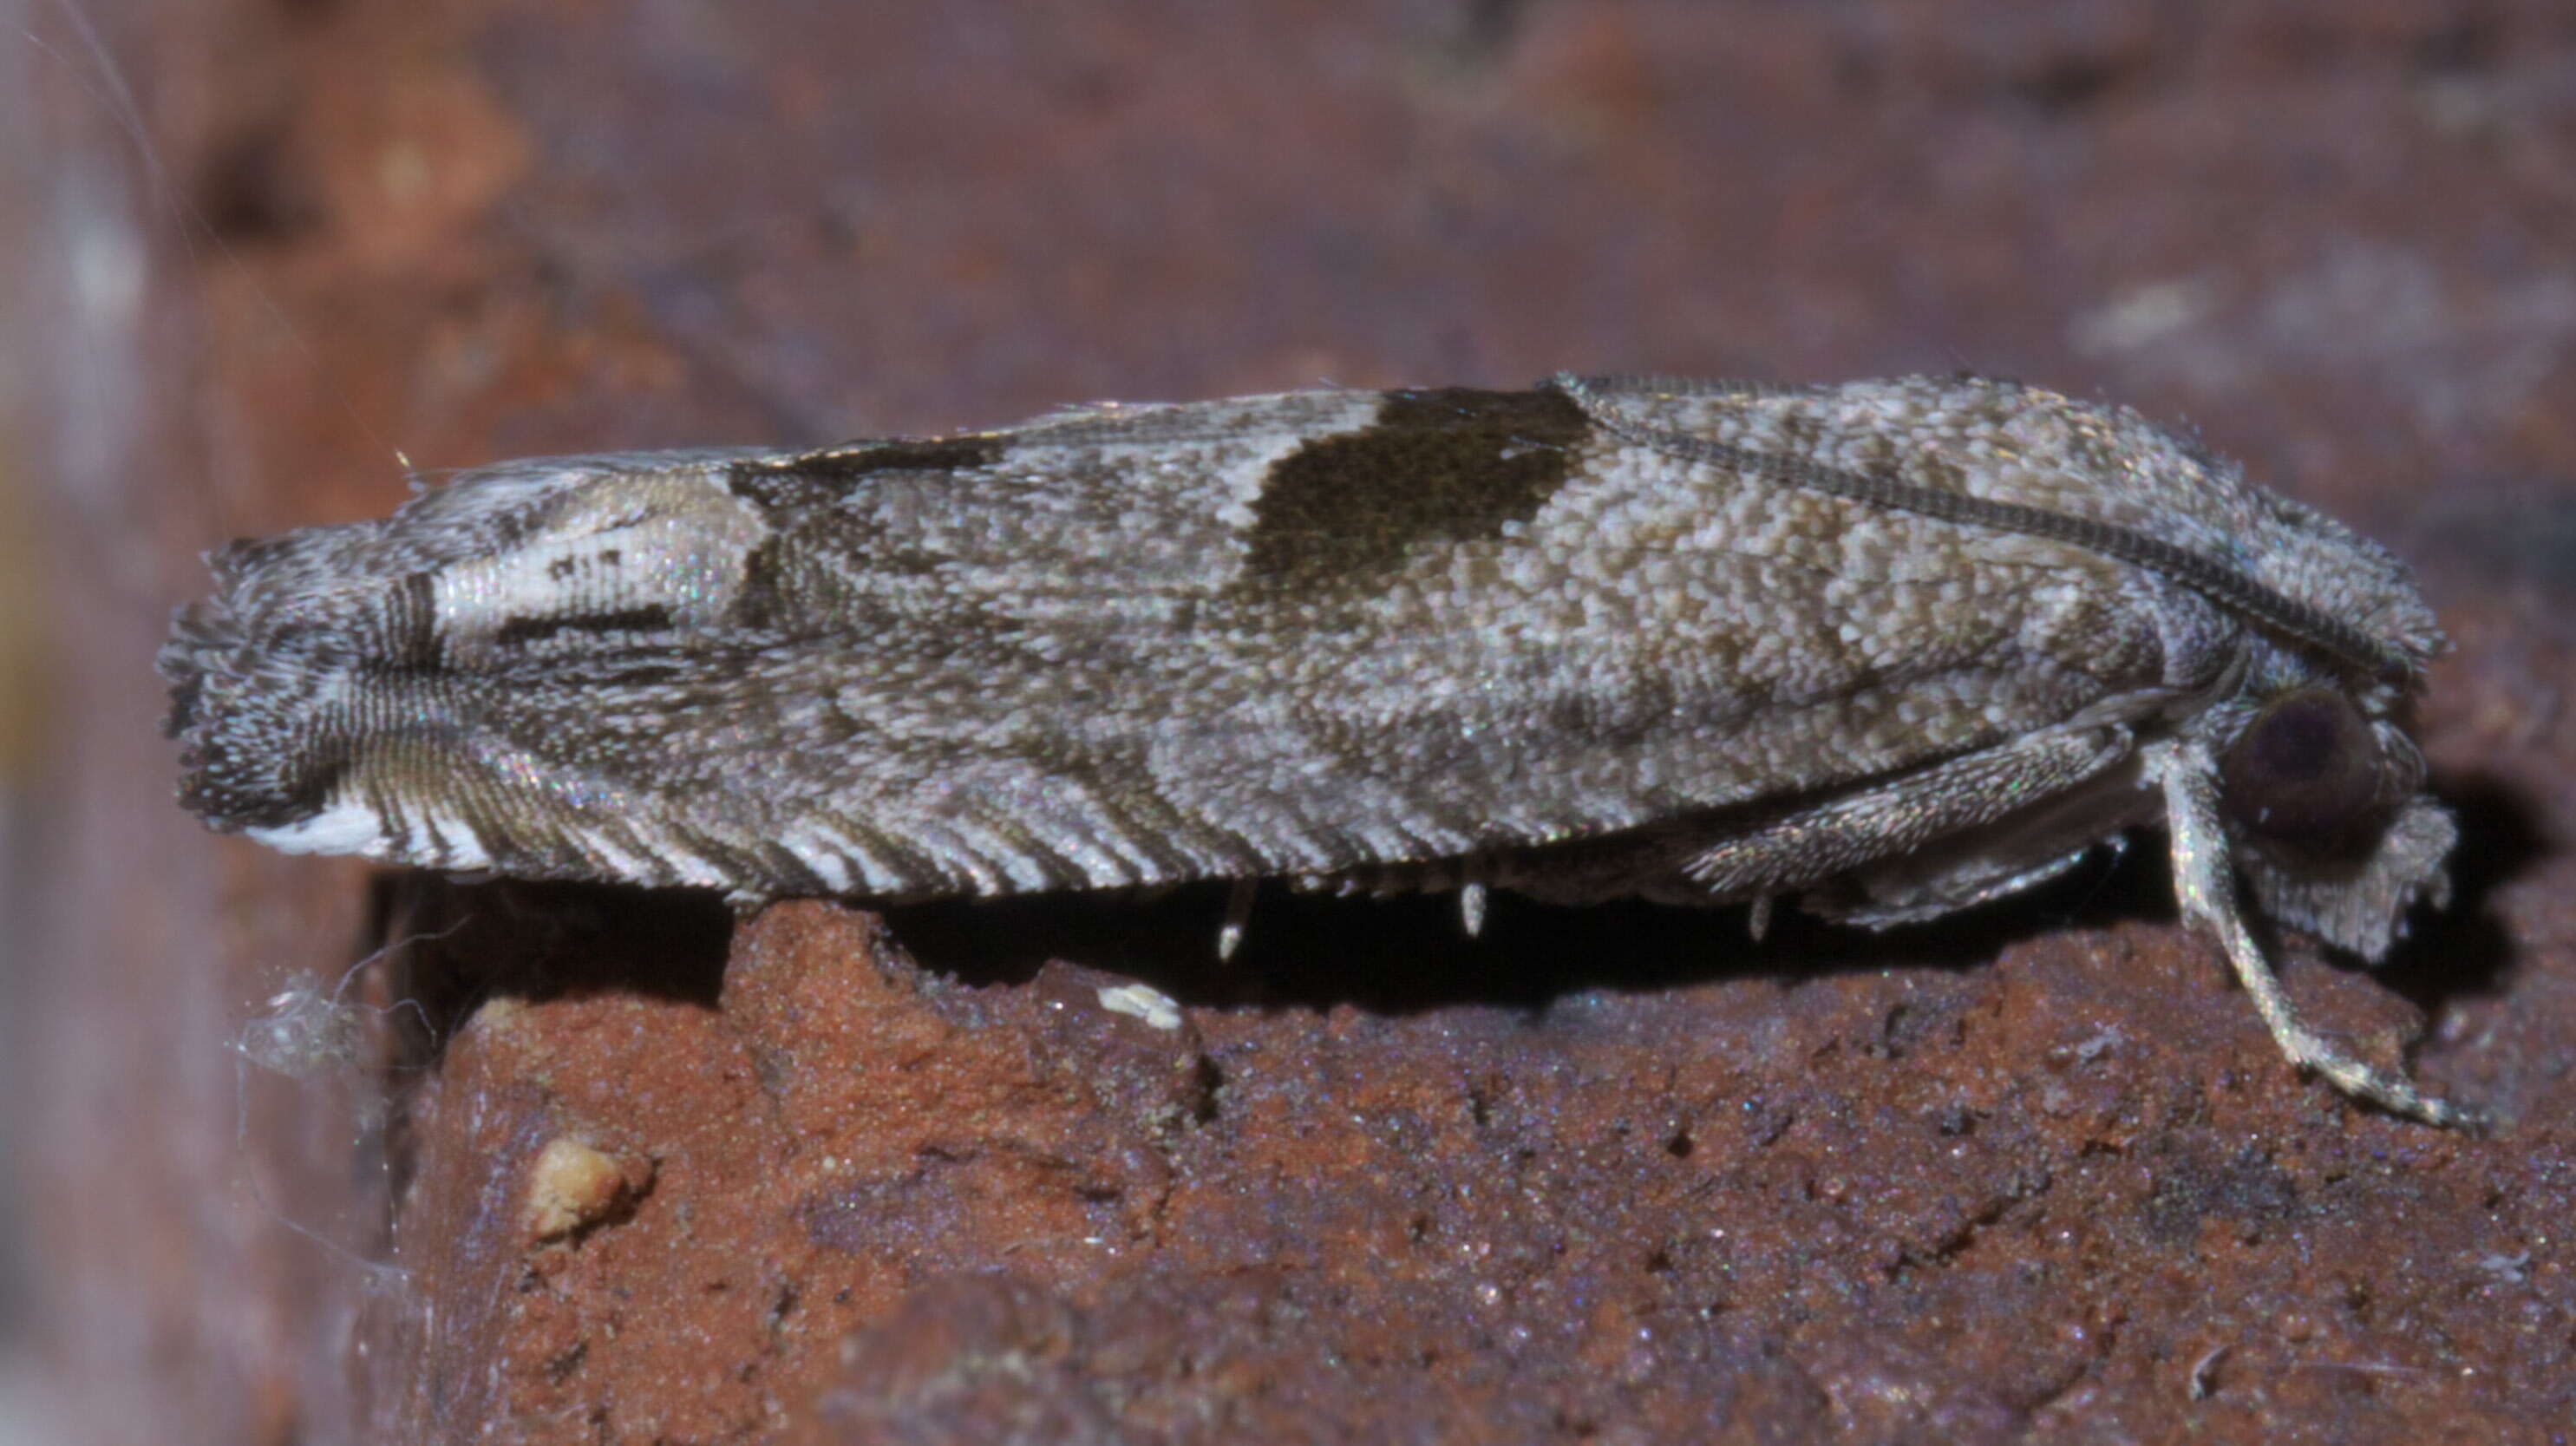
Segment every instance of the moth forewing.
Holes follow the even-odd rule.
[[[1533,391],[1314,392],[1072,412],[963,437],[863,441],[818,452],[646,454],[518,463],[467,474],[378,522],[309,530],[226,554],[214,599],[183,611],[161,660],[187,752],[183,799],[214,825],[287,847],[503,873],[894,899],[1276,877],[1347,886],[1459,887],[1475,920],[1488,884],[1561,900],[1803,897],[1818,910],[1875,924],[1930,917],[2030,884],[2125,828],[2166,815],[2189,913],[2217,932],[2286,1052],[2349,1090],[2430,1119],[2456,1115],[2297,1029],[2238,915],[2231,875],[2241,857],[2266,910],[2374,954],[2412,898],[2437,895],[2448,817],[2421,796],[2399,713],[2439,635],[2393,558],[2129,413],[1998,382],[1918,378],[1782,389],[1561,379]],[[1249,891],[1235,888],[1224,934],[1239,939]]]

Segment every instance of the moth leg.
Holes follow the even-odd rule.
[[[1676,818],[1625,834],[1560,843],[1520,860],[1504,858],[1498,882],[1527,896],[1564,904],[1634,896],[1683,907],[1752,901],[1748,926],[1758,940],[1781,903],[1791,900],[1819,916],[1875,927],[1944,914],[1991,895],[1996,879],[2030,879],[2024,857],[2056,859],[2123,827],[2153,818],[2152,796],[2137,785],[2134,742],[2126,727],[2114,724],[2069,724],[1813,799],[1772,803],[1763,813],[1739,806]],[[1989,837],[1975,836],[1987,824],[2003,831]]]
[[[1486,912],[1488,891],[1487,885],[1481,882],[1468,882],[1461,886],[1458,897],[1461,926],[1466,936],[1471,939],[1480,937]]]
[[[1458,893],[1458,901],[1461,925],[1466,936],[1471,939],[1480,937],[1487,911],[1489,869],[1483,856],[1470,854],[1461,861],[1462,877]]]
[[[2149,767],[2164,785],[2175,887],[2183,913],[2213,930],[2277,1046],[2294,1065],[2315,1071],[2343,1092],[2404,1115],[2442,1126],[2476,1126],[2484,1121],[2475,1112],[2427,1094],[2405,1077],[2358,1060],[2300,1023],[2289,1000],[2248,929],[2238,908],[2230,850],[2219,807],[2216,762],[2205,745],[2175,741],[2152,746]]]
[[[2100,849],[2109,849],[2116,856],[2123,845],[2123,835],[2114,835],[2107,840],[2089,841],[2032,867],[2006,875],[1942,900],[1938,906],[1941,913],[1972,907],[2030,890],[2066,874]]]
[[[1747,923],[1750,939],[1757,944],[1761,942],[1766,934],[1772,918],[1776,895],[1769,893],[1763,893],[1751,899]]]
[[[2015,814],[2099,776],[2132,755],[2129,732],[2118,727],[2066,727],[2038,733],[1997,747],[1972,753],[1799,810],[1698,851],[1683,866],[1689,877],[1720,897],[1747,897],[1791,889],[1914,851],[1930,841]],[[1893,922],[1961,907],[1963,901],[1947,895],[1919,909],[1846,910],[1864,923]]]
[[[1258,879],[1240,878],[1233,881],[1230,887],[1224,919],[1218,934],[1217,955],[1220,962],[1229,960],[1241,945],[1258,889]]]

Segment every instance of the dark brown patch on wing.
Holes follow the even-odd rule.
[[[514,617],[505,622],[494,632],[494,642],[503,645],[523,645],[570,632],[597,634],[668,629],[672,624],[670,609],[659,604],[604,612],[543,617]]]
[[[728,485],[734,494],[763,507],[799,502],[824,503],[846,496],[863,477],[886,471],[960,471],[995,465],[1004,455],[1009,441],[1001,435],[970,435],[958,437],[873,441],[774,459],[737,462],[729,469]]]
[[[1504,392],[1453,388],[1390,393],[1376,422],[1365,428],[1309,442],[1277,464],[1256,505],[1246,572],[1256,585],[1334,588],[1366,583],[1396,569],[1417,543],[1494,536],[1506,522],[1531,518],[1570,477],[1572,449],[1593,433],[1585,413],[1572,399],[1556,391]]]

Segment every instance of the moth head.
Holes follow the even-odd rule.
[[[2221,799],[2232,827],[2238,860],[2260,906],[2271,916],[2376,962],[2402,930],[2403,915],[2415,901],[2445,902],[2449,891],[2445,861],[2457,834],[2449,812],[2423,793],[2423,759],[2380,689],[2359,696],[2334,682],[2309,681],[2280,689],[2258,703],[2220,755]]]

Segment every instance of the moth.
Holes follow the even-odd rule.
[[[2248,926],[2250,912],[2378,961],[2416,901],[2446,902],[2453,819],[2425,790],[2411,707],[2444,637],[2392,554],[2133,412],[1994,379],[1917,377],[1798,387],[1562,375],[1532,390],[1316,390],[1183,404],[1086,406],[994,431],[797,450],[653,452],[511,462],[466,473],[378,520],[235,543],[212,556],[215,595],[180,611],[162,656],[190,810],[269,845],[450,870],[886,900],[1236,880],[1224,937],[1237,938],[1257,879],[1372,893],[1457,888],[1471,928],[1491,887],[1571,904],[1627,896],[1691,904],[1786,901],[1862,926],[1926,920],[2033,886],[2137,826],[2164,826],[2183,913],[2215,936],[2284,1054],[2360,1098],[2440,1124],[2469,1116],[2302,1027]]]

